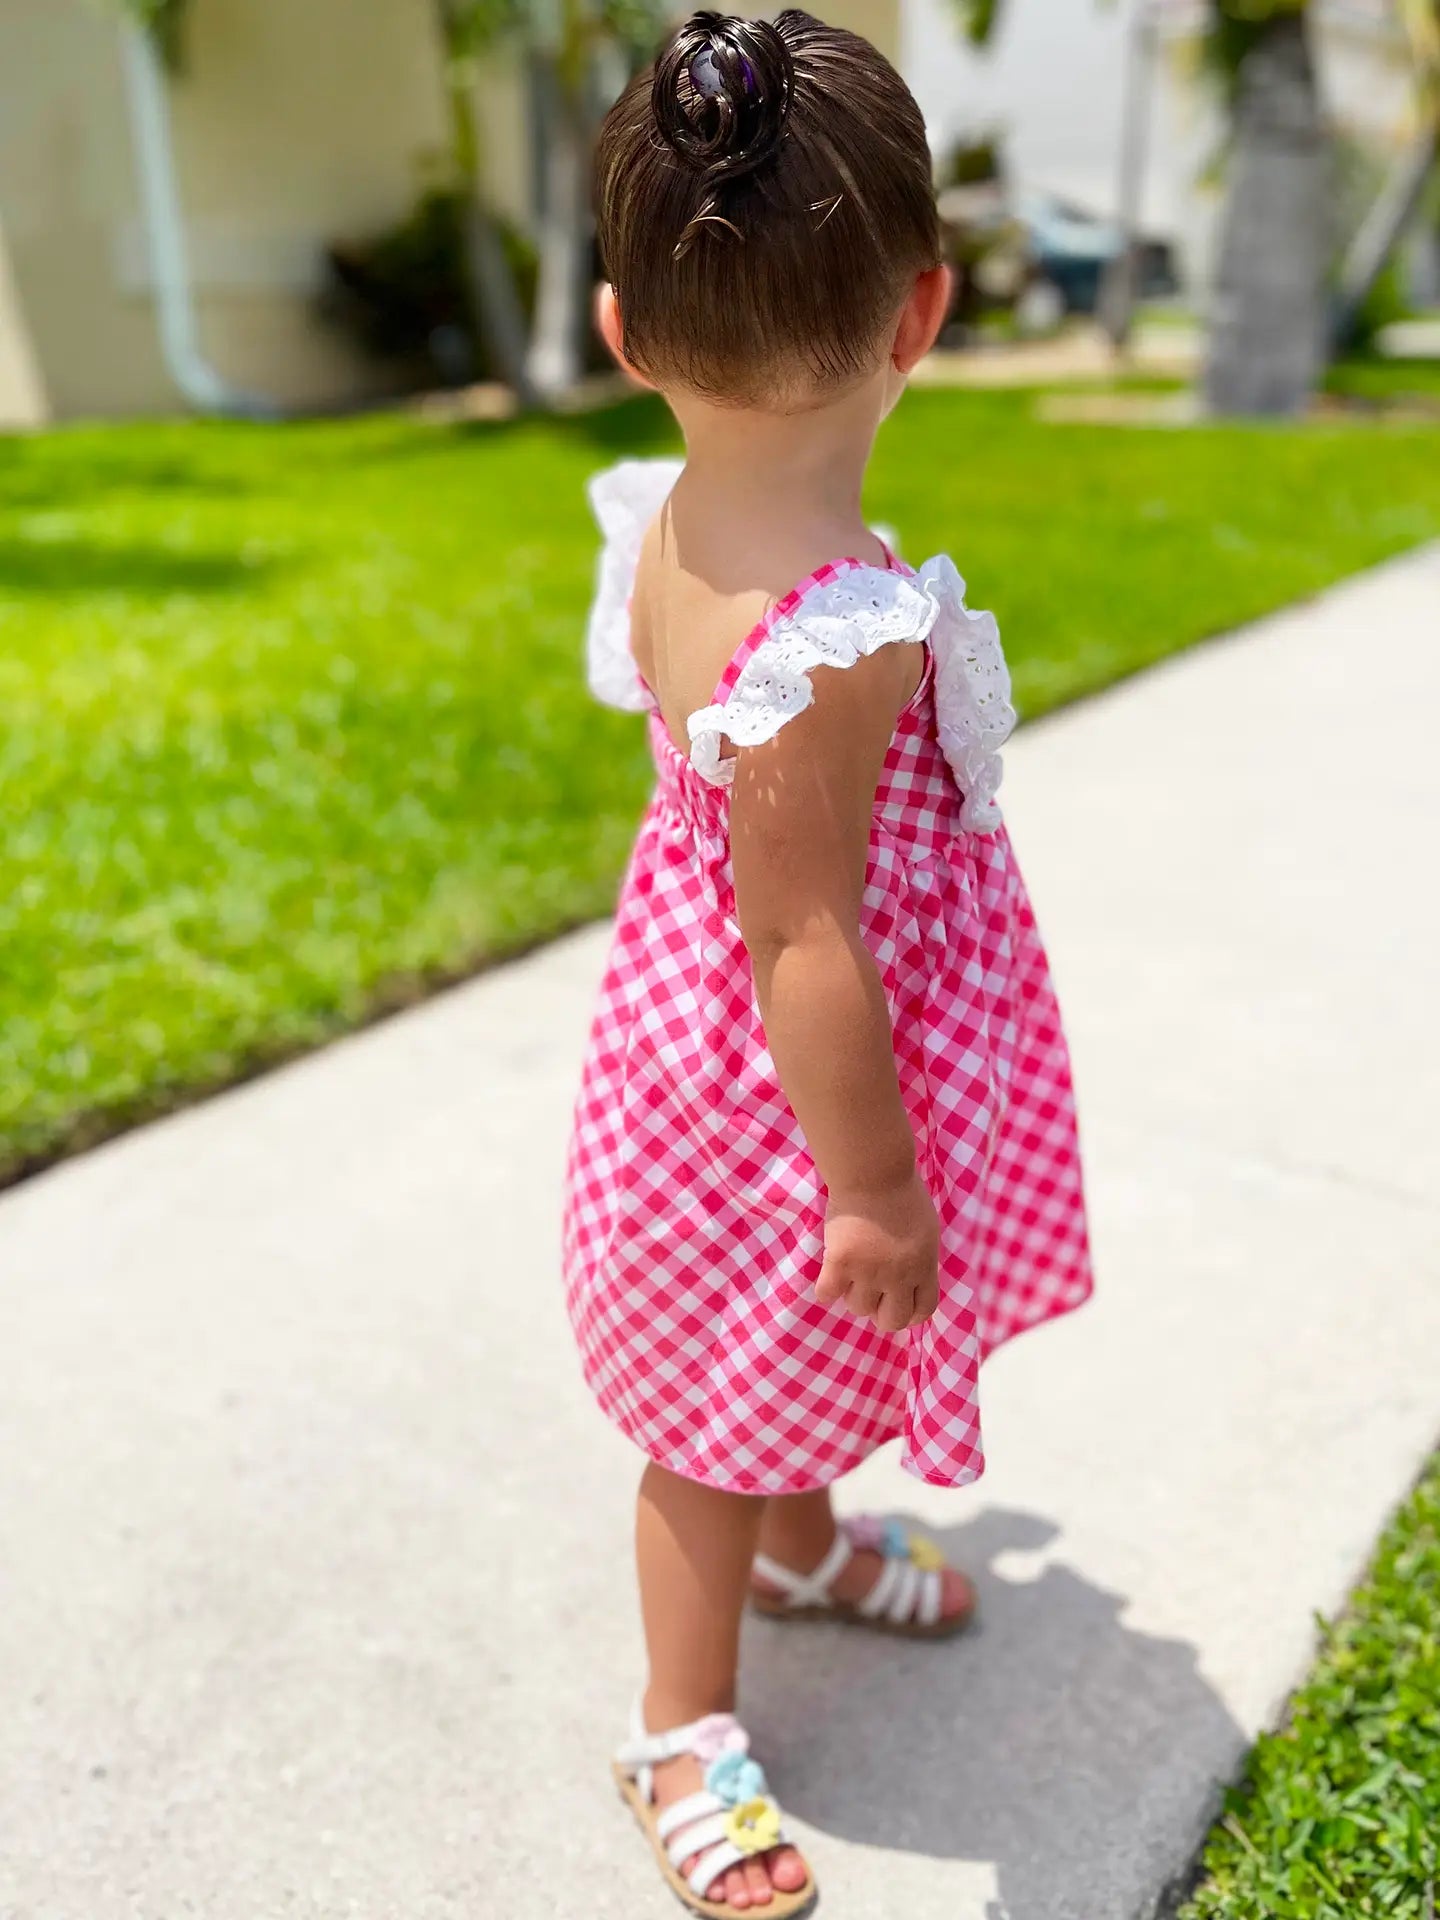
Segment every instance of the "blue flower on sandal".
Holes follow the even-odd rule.
[[[905,1559],[909,1557],[910,1549],[910,1537],[903,1523],[898,1518],[890,1517],[882,1523],[882,1542],[881,1551],[886,1559]]]
[[[732,1808],[762,1798],[768,1793],[766,1778],[760,1764],[741,1751],[723,1751],[709,1763],[704,1778],[706,1788]]]

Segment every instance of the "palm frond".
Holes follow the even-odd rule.
[[[438,7],[447,53],[451,59],[469,60],[492,49],[508,34],[522,27],[534,9],[521,0],[438,0]]]
[[[1408,42],[1424,107],[1431,115],[1440,114],[1440,0],[1395,0],[1396,11]]]
[[[120,9],[150,33],[167,67],[173,72],[179,71],[183,65],[185,46],[184,35],[190,0],[119,0]]]
[[[638,59],[653,54],[669,15],[665,6],[654,0],[598,0],[597,24],[603,35],[617,44],[628,54]]]
[[[988,44],[993,37],[1003,11],[1002,0],[953,0],[962,31],[973,44],[980,46]]]
[[[1210,21],[1201,38],[1200,50],[1202,67],[1216,83],[1228,101],[1233,102],[1240,69],[1245,57],[1270,22],[1282,15],[1304,11],[1311,0],[1210,0]]]

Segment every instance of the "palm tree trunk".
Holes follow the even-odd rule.
[[[1328,150],[1303,12],[1285,11],[1260,25],[1239,69],[1230,190],[1223,224],[1204,383],[1208,407],[1219,414],[1286,415],[1303,409],[1324,365],[1326,329],[1324,284]]]
[[[574,388],[581,374],[585,299],[585,263],[589,233],[587,131],[582,107],[553,59],[542,55],[537,66],[542,84],[544,173],[539,223],[537,295],[526,371],[532,386],[541,399],[554,400]]]

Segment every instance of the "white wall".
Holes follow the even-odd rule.
[[[997,127],[1005,134],[1010,166],[1021,184],[1052,189],[1099,215],[1114,213],[1130,0],[1012,0],[992,47],[979,52],[962,39],[947,0],[903,0],[902,68],[925,114],[935,149],[941,156],[957,134]],[[1177,229],[1181,196],[1177,187],[1173,106],[1157,82],[1144,212],[1146,224],[1165,234]]]

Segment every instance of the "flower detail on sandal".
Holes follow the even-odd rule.
[[[709,1763],[704,1776],[705,1788],[733,1808],[763,1798],[768,1794],[768,1784],[762,1767],[743,1750],[732,1748],[721,1752]]]
[[[942,1571],[947,1563],[940,1547],[926,1535],[911,1532],[896,1518],[863,1514],[847,1518],[843,1523],[853,1547],[878,1553],[887,1560],[908,1560],[922,1571]]]
[[[779,1808],[767,1797],[757,1797],[735,1807],[725,1818],[725,1834],[730,1843],[748,1856],[769,1851],[781,1844],[782,1830]]]
[[[846,1517],[843,1523],[844,1528],[854,1546],[859,1549],[878,1553],[887,1559],[906,1559],[909,1554],[909,1537],[902,1523],[894,1517],[883,1518],[869,1513]]]
[[[923,1534],[913,1534],[908,1539],[908,1556],[911,1562],[923,1572],[942,1572],[947,1565],[944,1553],[933,1539]]]

